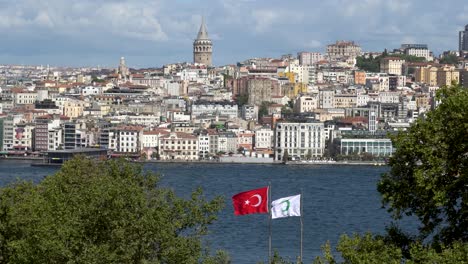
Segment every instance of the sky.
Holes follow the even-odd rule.
[[[400,43],[425,43],[437,54],[445,50],[458,50],[458,33],[468,22],[468,0],[435,1],[419,0],[257,0],[0,0],[0,64],[116,67],[120,57],[124,56],[129,66],[134,68],[159,67],[167,63],[192,61],[192,45],[204,15],[209,34],[213,42],[213,63],[218,66],[235,63],[253,57],[278,57],[284,54],[295,54],[300,51],[315,51],[324,53],[327,45],[339,40],[353,40],[366,51],[381,51],[400,47]]]

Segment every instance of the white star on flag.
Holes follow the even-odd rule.
[[[294,216],[301,216],[301,211],[300,207],[301,199],[301,195],[299,194],[300,195],[291,196],[278,199],[273,201],[271,205],[272,205],[271,210],[272,215],[272,219]]]

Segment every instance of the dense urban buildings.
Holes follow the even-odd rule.
[[[363,52],[359,44],[352,41],[339,41],[326,47],[326,52],[308,51],[297,52],[297,56],[286,54],[277,58],[251,58],[231,65],[215,66],[212,62],[213,45],[203,19],[197,37],[193,43],[193,62],[167,64],[157,68],[133,69],[132,62],[121,57],[113,68],[89,67],[82,68],[6,65],[0,66],[0,146],[2,155],[22,156],[29,155],[41,156],[48,152],[62,150],[72,151],[91,148],[105,150],[110,158],[121,157],[138,160],[189,161],[204,160],[234,162],[280,162],[284,161],[311,162],[337,160],[380,160],[388,158],[395,151],[388,135],[405,129],[437,105],[435,94],[440,87],[458,83],[468,88],[468,60],[461,51],[466,51],[468,27],[460,33],[460,51],[446,51],[439,57],[434,56],[426,44],[404,44],[390,52]],[[368,69],[361,63],[364,59],[374,63],[374,68]]]

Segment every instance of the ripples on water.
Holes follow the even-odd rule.
[[[362,166],[306,166],[211,164],[146,164],[145,169],[161,173],[161,185],[172,188],[177,194],[188,198],[191,191],[201,186],[209,199],[220,194],[225,197],[226,206],[220,214],[217,222],[209,228],[210,232],[207,241],[213,250],[223,249],[229,252],[234,263],[254,263],[267,260],[268,250],[268,218],[266,214],[258,215],[234,216],[230,197],[239,192],[266,186],[271,182],[273,200],[303,192],[304,238],[304,262],[309,263],[320,253],[320,246],[328,240],[335,246],[340,235],[344,233],[383,232],[386,224],[390,223],[390,217],[381,207],[380,196],[376,190],[376,185],[381,173],[387,171],[388,167]],[[299,254],[300,221],[299,216],[272,220],[272,246],[284,257],[294,261]],[[58,168],[38,167],[30,167],[30,162],[18,161],[0,161],[0,184],[4,185],[18,178],[39,182],[45,175],[52,174]],[[413,221],[410,225],[416,226]]]

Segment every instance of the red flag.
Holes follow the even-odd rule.
[[[265,187],[257,189],[248,191],[236,194],[232,198],[234,209],[235,215],[241,215],[259,213],[268,213],[268,187]]]

